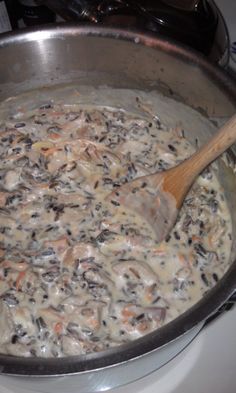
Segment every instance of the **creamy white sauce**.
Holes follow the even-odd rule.
[[[198,179],[187,197],[175,226],[166,240],[157,245],[155,231],[135,209],[130,210],[112,200],[106,199],[110,192],[119,189],[119,185],[141,176],[170,168],[190,156],[196,148],[184,137],[183,129],[191,111],[185,107],[186,115],[183,122],[184,107],[177,104],[167,123],[167,99],[155,98],[161,111],[144,110],[139,99],[151,96],[127,91],[115,92],[111,89],[81,88],[81,92],[71,88],[39,92],[10,99],[1,105],[0,154],[1,158],[0,179],[0,325],[2,333],[0,337],[0,352],[16,355],[52,357],[72,355],[98,351],[136,339],[171,321],[193,305],[221,278],[228,267],[231,247],[231,221],[227,205],[214,166],[209,167]],[[207,126],[201,119],[204,130]]]

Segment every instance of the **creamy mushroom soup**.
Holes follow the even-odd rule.
[[[120,91],[120,105],[112,101],[112,89],[73,88],[69,87],[32,93],[9,99],[1,104],[0,141],[0,347],[0,353],[23,356],[58,357],[96,352],[139,338],[171,321],[192,306],[211,288],[215,285],[228,268],[231,245],[231,221],[224,194],[217,177],[217,165],[213,164],[202,173],[187,196],[175,226],[164,242],[157,244],[153,230],[146,221],[132,210],[127,210],[114,200],[106,200],[107,195],[122,184],[140,176],[173,167],[191,155],[197,148],[197,140],[192,145],[186,137],[186,128],[181,121],[182,113],[191,110],[179,103],[172,118],[172,126],[165,120],[172,115],[171,102],[158,96],[155,100],[161,111],[148,104],[144,93]],[[165,112],[161,105],[170,110]],[[131,110],[131,103],[136,110]]]

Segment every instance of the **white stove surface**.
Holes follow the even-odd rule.
[[[113,393],[236,393],[236,342],[235,338],[236,316],[236,305],[230,311],[226,312],[207,326],[202,331],[185,350],[174,359],[153,374],[125,387],[113,390]]]

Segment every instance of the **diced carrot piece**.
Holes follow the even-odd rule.
[[[51,139],[55,140],[61,138],[61,135],[57,133],[50,133],[49,139]]]
[[[122,309],[122,314],[125,318],[134,317],[136,315],[135,312],[126,307],[124,307],[123,311]]]
[[[16,288],[17,292],[21,287],[22,282],[21,284],[21,282],[24,277],[26,273],[26,271],[21,271],[21,273],[20,271],[16,280]]]
[[[200,237],[196,235],[192,235],[192,241],[194,242],[199,241],[202,239]]]
[[[62,333],[63,328],[63,324],[61,322],[57,322],[54,326],[54,332],[59,335],[60,334]]]

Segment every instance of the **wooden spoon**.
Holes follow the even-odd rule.
[[[202,172],[204,168],[214,160],[236,141],[236,115],[234,115],[210,140],[188,159],[177,166],[165,171],[156,173],[151,175],[143,176],[123,185],[117,189],[108,196],[109,200],[115,201],[129,208],[145,218],[156,232],[157,241],[162,241],[168,234],[174,225],[177,218],[178,212],[182,205],[186,195],[197,176]]]

